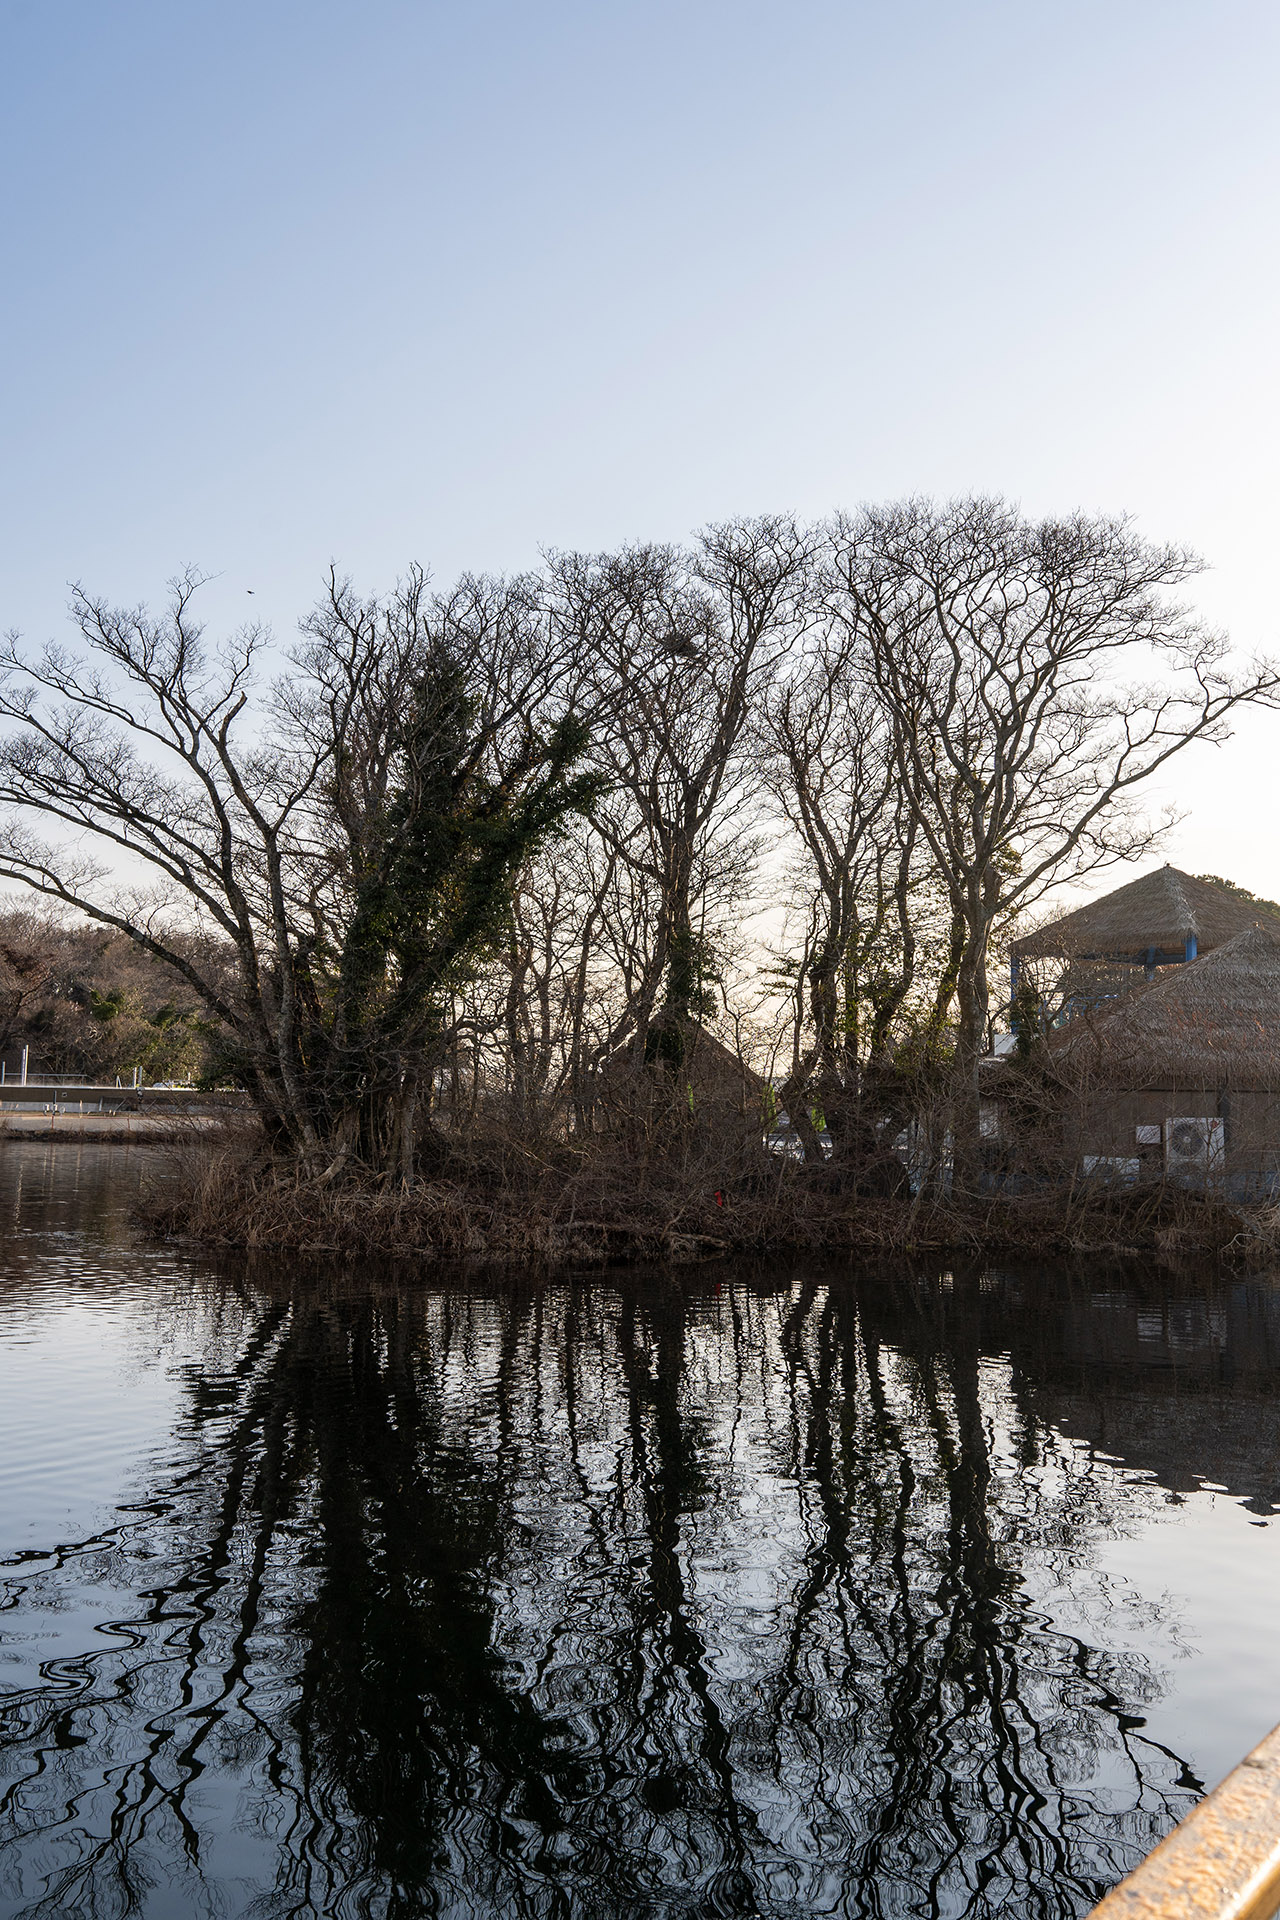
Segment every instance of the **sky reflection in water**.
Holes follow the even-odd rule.
[[[1267,1283],[1056,1271],[855,1279],[829,1268],[765,1275],[615,1273],[548,1285],[356,1273],[324,1278],[131,1245],[123,1216],[143,1156],[6,1146],[0,1161],[0,1776],[0,1916],[307,1916],[1080,1915],[1280,1713],[1280,1657],[1266,1647],[1277,1566],[1270,1515],[1280,1479],[1280,1298]]]

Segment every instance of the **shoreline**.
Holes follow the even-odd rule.
[[[543,1273],[641,1263],[683,1268],[729,1260],[869,1260],[1134,1259],[1176,1266],[1207,1259],[1239,1272],[1280,1268],[1280,1207],[1161,1183],[1107,1192],[1082,1186],[1030,1194],[940,1198],[858,1193],[855,1178],[792,1163],[676,1167],[660,1159],[593,1154],[537,1159],[507,1142],[487,1160],[460,1161],[411,1190],[348,1174],[341,1183],[307,1179],[216,1115],[7,1114],[0,1116],[0,1142],[161,1149],[135,1217],[148,1238],[219,1250],[351,1260],[366,1258],[530,1268]]]
[[[373,1257],[531,1266],[546,1271],[638,1261],[688,1267],[727,1259],[1040,1258],[1077,1257],[1154,1259],[1169,1264],[1208,1258],[1242,1270],[1280,1266],[1280,1207],[1162,1185],[1102,1195],[1078,1189],[1033,1195],[935,1199],[858,1194],[823,1171],[781,1165],[734,1178],[652,1164],[543,1167],[538,1175],[502,1180],[493,1166],[451,1170],[412,1189],[349,1178],[341,1184],[304,1180],[290,1167],[232,1150],[210,1154],[205,1141],[172,1142],[172,1160],[143,1201],[141,1222],[157,1236],[219,1248],[349,1258]]]

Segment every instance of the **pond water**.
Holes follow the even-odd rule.
[[[0,1149],[0,1916],[308,1917],[312,1916],[1079,1915],[1279,1718],[1280,1291],[1270,1280],[1088,1267],[855,1276],[834,1265],[584,1275],[555,1283],[226,1262],[134,1239],[128,1213],[147,1153],[31,1143]]]

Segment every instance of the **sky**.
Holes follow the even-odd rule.
[[[1019,0],[787,0],[451,0],[216,0],[1,0],[0,627],[64,637],[70,581],[128,602],[157,598],[187,563],[212,573],[205,609],[214,626],[265,617],[286,640],[332,561],[371,591],[419,560],[443,581],[465,568],[520,570],[541,550],[682,537],[710,520],[776,509],[812,515],[906,494],[1002,493],[1032,514],[1123,510],[1151,537],[1192,543],[1210,562],[1193,598],[1245,651],[1280,651],[1275,575],[1279,425],[1280,8],[1271,0]],[[1227,749],[1194,749],[1152,799],[1187,809],[1167,857],[1280,898],[1280,840],[1270,822],[1280,713],[1253,713]]]

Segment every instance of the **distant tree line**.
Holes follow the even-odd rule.
[[[534,572],[434,586],[415,568],[389,593],[365,597],[335,571],[277,677],[264,677],[269,635],[255,627],[212,642],[197,617],[198,576],[179,578],[164,612],[118,608],[77,587],[71,605],[80,648],[7,646],[0,798],[9,810],[0,875],[23,885],[168,986],[164,1003],[131,986],[143,1020],[170,1003],[205,1036],[204,1070],[235,1074],[251,1090],[270,1137],[319,1179],[359,1168],[412,1184],[473,1127],[496,1122],[528,1139],[590,1136],[603,1074],[679,1087],[692,1040],[709,1029],[768,1077],[812,1159],[824,1127],[839,1161],[874,1159],[907,1094],[937,1076],[960,1149],[978,1139],[977,1065],[1003,998],[990,969],[1003,940],[1051,886],[1148,851],[1161,827],[1137,808],[1141,786],[1195,740],[1222,741],[1241,704],[1276,701],[1280,673],[1265,660],[1242,664],[1175,596],[1200,563],[1185,549],[1147,543],[1121,518],[1029,519],[1001,501],[968,498],[944,506],[913,499],[810,525],[777,515],[713,526],[688,543],[549,555]]]
[[[127,936],[48,910],[19,905],[0,913],[0,1056],[12,1077],[26,1052],[31,1070],[78,1076],[101,1084],[139,1074],[145,1082],[214,1083],[226,1072],[220,1034],[205,1018],[199,998],[163,964],[149,957]]]

